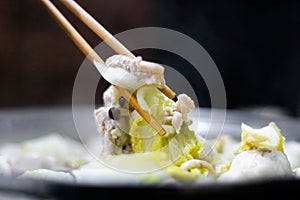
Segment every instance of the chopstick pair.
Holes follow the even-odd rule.
[[[83,22],[92,30],[115,51],[119,54],[124,55],[126,55],[132,58],[135,58],[135,55],[133,54],[121,43],[98,22],[88,13],[78,4],[73,0],[61,0],[59,1],[63,4],[72,12]],[[159,88],[161,91],[163,93],[172,100],[176,95],[166,84],[163,88]]]
[[[75,1],[71,0],[59,0],[63,4],[91,29],[102,39],[114,50],[119,54],[126,55],[132,58],[136,57],[114,37],[99,23],[81,7]],[[73,41],[82,52],[93,62],[94,60],[98,62],[105,63],[100,57],[93,49],[77,31],[63,15],[55,6],[50,0],[41,0],[44,5]],[[124,97],[129,103],[143,118],[160,136],[162,136],[167,133],[162,126],[151,116],[149,112],[141,108],[138,103],[136,98],[132,95],[125,89],[114,85],[114,86]],[[166,96],[172,99],[175,97],[175,93],[169,88],[166,86],[160,89]]]

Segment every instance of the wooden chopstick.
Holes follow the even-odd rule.
[[[55,6],[50,0],[40,0],[49,11],[56,20],[62,27],[78,47],[92,62],[95,60],[104,63],[104,62],[99,56],[85,40],[70,23]],[[159,135],[163,136],[166,132],[162,126],[147,112],[140,107],[137,101],[137,99],[126,90],[117,86],[115,86],[124,96],[124,97],[137,112],[142,116],[144,120],[150,124],[157,132]]]
[[[73,12],[75,16],[76,16],[83,22],[101,38],[114,50],[119,54],[124,55],[126,55],[132,58],[135,58],[135,55],[133,54],[122,44],[110,33],[86,11],[77,3],[73,0],[60,0],[60,2],[66,6],[69,10]],[[163,88],[158,88],[161,92],[165,94],[168,98],[172,99],[176,96],[175,92],[170,89],[166,84]]]
[[[75,1],[71,0],[61,0],[59,1],[63,4],[71,11],[92,30],[101,38],[113,49],[118,53],[121,54],[126,55],[132,58],[136,57],[124,46],[114,37],[101,25],[89,14],[78,4]]]
[[[91,60],[95,59],[96,61],[104,63],[104,62],[98,55],[90,46],[84,39],[75,29],[69,22],[54,5],[55,4],[52,4],[50,0],[41,0],[41,1],[46,7],[50,12],[52,15],[63,28],[69,36],[82,52]]]

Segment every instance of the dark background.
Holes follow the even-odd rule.
[[[285,114],[293,116],[300,116],[300,2],[295,0],[279,1],[189,1],[175,0],[171,1],[151,0],[112,0],[108,1],[90,0],[78,0],[77,2],[91,14],[113,34],[139,27],[153,26],[169,28],[179,31],[191,37],[197,41],[207,50],[219,69],[225,84],[229,109],[243,109],[251,107],[268,107],[277,108]],[[42,5],[39,0],[0,0],[0,63],[1,67],[0,76],[0,108],[63,105],[72,104],[72,87],[78,70],[85,57]],[[170,65],[179,70],[183,68],[186,63],[175,56],[165,52],[142,51],[134,53],[159,62]],[[85,38],[94,47],[102,41],[57,1],[53,1]],[[197,89],[201,100],[198,105],[206,107],[210,106],[209,97],[203,82],[193,82],[194,76],[191,71],[185,70],[183,74],[192,81],[193,88]]]

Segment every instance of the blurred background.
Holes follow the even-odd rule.
[[[169,28],[184,33],[198,42],[206,49],[216,64],[222,76],[226,89],[228,108],[250,110],[263,109],[295,117],[300,117],[300,2],[295,0],[277,1],[199,1],[175,0],[171,1],[151,0],[111,0],[107,1],[91,0],[77,0],[77,2],[98,20],[112,35],[134,28],[151,26]],[[0,108],[64,105],[72,104],[72,87],[78,70],[85,57],[42,5],[39,0],[0,0],[0,7],[0,73]],[[192,86],[197,89],[200,100],[198,105],[206,107],[211,105],[204,81],[196,81],[192,72],[183,66],[187,64],[177,57],[166,52],[160,52],[148,50],[134,53],[150,59],[171,66],[179,70],[184,68],[183,74],[192,81]],[[53,1],[78,30],[88,41],[94,47],[100,43],[100,39],[57,1]],[[105,89],[105,84],[101,84],[100,92]]]

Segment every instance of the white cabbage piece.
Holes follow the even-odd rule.
[[[71,139],[72,138],[65,137],[57,133],[49,133],[49,134],[32,139],[21,142],[22,151],[26,153],[34,153],[39,155],[43,157],[50,157],[55,160],[55,167],[58,169],[74,168],[78,167],[86,162],[88,158],[88,153],[80,143],[75,140]]]
[[[96,61],[94,59],[94,62],[93,62],[95,66],[103,77],[106,80],[113,85],[115,85],[128,90],[133,91],[145,84],[145,83],[140,80],[135,76],[124,69],[120,68],[116,68],[108,67],[104,64]]]
[[[300,178],[300,167],[298,167],[293,170],[296,178]]]
[[[151,153],[133,154],[127,154],[115,155],[111,157],[107,160],[97,161],[98,160],[91,161],[77,169],[73,169],[71,172],[76,179],[77,183],[102,184],[107,185],[111,184],[116,185],[125,185],[156,184],[164,182],[169,176],[166,171],[162,170],[169,161],[167,155],[163,152],[149,152]]]
[[[171,106],[175,103],[163,95],[155,86],[151,85],[147,85],[140,88],[139,89],[136,94],[139,105],[144,109],[150,112],[150,113],[164,128],[168,132],[163,136],[158,135],[154,129],[142,118],[138,115],[131,115],[130,128],[129,134],[131,135],[131,140],[133,151],[137,153],[160,151],[166,152],[172,161],[183,162],[191,157],[196,158],[199,156],[201,147],[202,147],[202,142],[198,142],[194,132],[190,128],[189,130],[189,126],[183,123],[181,127],[176,127],[180,132],[176,134],[175,126],[164,124],[166,107]]]
[[[263,179],[268,179],[292,177],[293,173],[292,169],[288,160],[286,154],[280,151],[268,151],[264,152],[255,150],[251,150],[247,151],[244,151],[240,153],[233,159],[229,170],[219,176],[218,181],[247,181]]]
[[[12,176],[13,172],[12,167],[11,167],[9,159],[5,156],[0,156],[0,176],[8,176],[8,177]]]
[[[55,159],[53,157],[49,156],[42,155],[36,152],[27,152],[23,151],[21,144],[13,143],[9,143],[2,145],[0,148],[0,155],[5,156],[7,159],[11,167],[12,173],[13,174],[18,174],[22,173],[27,170],[30,170],[42,168],[46,168],[51,169],[56,167]]]
[[[253,128],[249,126],[244,123],[242,123],[241,127],[242,131],[241,138],[241,150],[248,150],[254,148],[262,149],[283,151],[283,144],[285,140],[285,139],[282,135],[280,130],[274,122],[270,122],[268,125],[261,128]]]
[[[236,154],[231,163],[229,167],[228,165],[229,170],[220,175],[219,179],[220,181],[225,180],[254,180],[264,178],[269,178],[288,177],[293,176],[293,172],[289,161],[287,156],[284,151],[283,144],[285,139],[281,134],[280,130],[274,122],[270,122],[268,125],[261,128],[253,128],[243,123],[242,122],[241,129],[242,129],[240,146],[235,153]]]
[[[298,141],[286,141],[284,145],[284,150],[291,164],[292,169],[300,167],[300,142]]]
[[[49,181],[69,182],[75,182],[75,180],[74,178],[69,172],[57,171],[46,169],[38,169],[34,170],[28,170],[18,177],[18,178],[23,179],[37,179]]]

